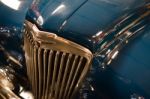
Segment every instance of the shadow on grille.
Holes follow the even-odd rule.
[[[70,99],[76,92],[79,88],[82,82],[90,67],[90,65],[92,58],[92,53],[87,49],[79,45],[68,40],[62,38],[52,33],[41,31],[39,31],[37,27],[31,23],[27,21],[25,23],[24,45],[25,55],[27,68],[27,72],[29,80],[31,84],[32,90],[35,97],[35,99]]]

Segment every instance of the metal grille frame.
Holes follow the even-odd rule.
[[[80,87],[86,75],[90,68],[93,55],[92,55],[91,51],[84,47],[73,42],[60,37],[53,33],[42,31],[39,30],[35,25],[28,21],[25,21],[24,45],[24,47],[25,54],[27,69],[27,73],[35,99],[68,99],[73,98],[73,97]]]

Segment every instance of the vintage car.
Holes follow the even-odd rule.
[[[32,0],[0,0],[0,99],[150,99],[150,24],[150,7],[149,0]]]

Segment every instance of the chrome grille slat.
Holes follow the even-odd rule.
[[[26,22],[24,40],[25,58],[26,56],[27,71],[28,77],[31,84],[31,85],[35,99],[70,99],[78,88],[79,88],[77,84],[80,84],[85,76],[87,72],[90,67],[90,65],[92,58],[92,53],[87,49],[70,41],[66,40],[51,33],[40,31],[36,28],[35,28],[33,24],[29,22]]]
[[[28,42],[29,46],[28,51],[29,49],[28,59],[29,63],[31,63],[31,50],[30,52],[31,47],[30,40],[29,36],[27,36],[28,38]],[[29,70],[28,75],[29,75],[31,71],[31,66],[29,66],[28,72]],[[32,81],[30,77],[29,79],[32,85]],[[32,64],[28,64],[30,65]]]
[[[75,71],[75,76],[74,74],[72,82],[68,91],[67,97],[69,97],[74,84],[78,73],[81,65],[82,63],[83,57],[80,57],[79,62],[77,66],[77,69]]]
[[[33,72],[33,76],[31,76],[31,83],[33,87],[34,88],[35,88],[34,83],[34,70],[33,66],[34,62],[33,64],[34,61],[33,58],[34,60],[33,55],[34,57],[33,48],[34,47],[30,46],[30,53],[31,57],[30,62],[31,63],[30,70],[31,71]],[[35,90],[31,90],[33,91],[34,94],[35,92]],[[32,44],[31,40],[30,41]]]
[[[63,92],[63,91],[65,87],[66,86],[64,86],[66,81],[68,68],[69,68],[70,61],[72,57],[72,54],[69,54],[68,57],[67,63],[66,64],[65,71],[62,82],[62,85],[60,89],[60,94],[58,99],[61,99]]]
[[[47,56],[48,50],[46,50],[48,49],[44,50],[44,54],[43,58],[44,56],[43,60],[43,64],[44,68],[43,73],[44,73],[43,82],[43,95],[42,93],[43,97],[45,94],[46,82],[47,76],[46,78],[47,74]]]
[[[54,98],[55,96],[55,99],[59,98],[58,97],[58,93],[60,85],[61,75],[62,77],[62,72],[64,64],[64,60],[66,53],[63,53],[61,57],[60,66],[59,73],[58,71],[58,76],[56,84],[56,92]]]
[[[42,77],[41,79],[42,75],[41,71],[42,73],[41,66],[42,66],[41,61],[41,50],[43,49],[39,48],[38,51],[38,71],[39,77],[38,75],[39,79],[38,77],[39,81],[38,90],[39,88],[38,92],[39,90],[38,94],[39,96],[37,97],[41,97],[41,93],[42,87],[41,89],[42,85],[41,82],[42,84]]]
[[[54,94],[53,94],[55,90],[56,85],[55,84],[57,77],[56,78],[57,73],[56,75],[57,72],[58,64],[59,61],[58,60],[60,52],[57,51],[55,56],[54,63],[54,67],[52,79],[51,91],[49,92],[51,92],[50,97],[50,98],[54,97]]]
[[[0,99],[7,99],[4,95],[0,93]]]
[[[70,85],[70,83],[74,75],[72,74],[75,72],[73,72],[75,69],[75,65],[76,67],[77,60],[79,57],[80,56],[75,56],[75,59],[72,65],[71,72],[70,70],[70,75],[67,82],[65,92],[63,97],[65,98]]]
[[[47,79],[46,92],[46,98],[45,99],[49,98],[47,99],[49,99],[50,92],[49,92],[51,85],[50,87],[52,79],[51,76],[52,71],[51,73],[52,69],[52,64],[51,66],[52,62],[52,57],[53,53],[52,49],[49,54],[49,56],[48,61],[49,59],[48,66],[48,78],[50,79]],[[48,96],[47,97],[47,95],[48,95]]]
[[[37,76],[38,78],[37,71],[38,71],[36,65],[37,67],[37,60],[36,62],[37,58],[37,49],[38,48],[34,47],[34,65],[35,63],[34,67],[33,71],[34,69],[34,80],[35,88],[34,86],[35,90],[35,97],[37,97],[37,95],[38,83],[35,82],[39,80],[38,79]]]

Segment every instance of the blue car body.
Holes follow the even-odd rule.
[[[30,0],[26,1],[21,1],[20,7],[16,10],[9,7],[7,5],[0,1],[0,44],[2,44],[9,53],[20,59],[24,60],[24,55],[22,49],[22,39],[23,35],[22,30],[25,19],[37,25],[39,29],[45,31],[52,32],[66,39],[70,40],[79,44],[89,49],[94,54],[99,52],[99,48],[103,45],[98,41],[96,40],[100,38],[94,38],[101,32],[106,31],[110,28],[116,28],[115,34],[119,28],[115,27],[118,22],[124,18],[124,16],[129,16],[135,14],[131,19],[126,19],[125,23],[126,22],[136,19],[142,11],[145,11],[142,7],[148,4],[148,1],[140,0],[41,0],[33,1]],[[87,99],[134,99],[140,97],[147,99],[150,99],[150,78],[149,80],[150,72],[150,56],[149,52],[150,48],[150,36],[149,15],[142,24],[146,25],[145,29],[139,32],[141,33],[125,46],[121,50],[118,56],[106,69],[102,69],[99,57],[95,56],[92,65],[92,69],[87,78],[88,85],[91,86],[94,90],[91,89],[91,87],[87,90],[83,88],[83,96]],[[6,31],[6,34],[3,33],[5,29],[11,32]],[[5,59],[1,59],[2,62]]]

